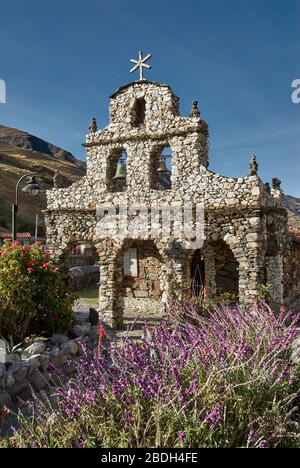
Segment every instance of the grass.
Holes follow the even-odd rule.
[[[73,295],[74,294],[80,299],[89,300],[89,303],[94,304],[98,304],[99,296],[99,289],[97,285],[92,285],[88,287],[81,290],[79,290],[73,291]]]

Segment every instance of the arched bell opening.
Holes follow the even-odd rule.
[[[108,191],[113,192],[123,192],[127,190],[127,155],[125,149],[120,150],[112,153],[109,158],[107,169],[107,187]]]
[[[164,146],[160,147],[153,152],[151,156],[150,167],[150,187],[155,190],[170,190],[172,187],[171,179],[172,173],[172,151],[169,145]]]

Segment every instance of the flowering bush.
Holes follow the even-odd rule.
[[[18,242],[11,243],[7,242],[0,249],[0,336],[16,339],[23,339],[29,332],[54,331],[66,331],[70,325],[72,314],[72,297],[67,293],[65,277],[56,264],[50,260],[48,252],[43,250],[39,243],[31,246],[23,246]]]
[[[23,429],[15,434],[4,446],[23,447],[190,447],[288,447],[299,446],[299,366],[291,363],[291,344],[297,332],[296,320],[287,315],[276,318],[264,304],[254,305],[247,309],[222,307],[212,312],[210,317],[200,317],[193,304],[176,304],[171,309],[172,321],[163,323],[151,331],[146,328],[143,339],[138,342],[127,340],[120,346],[111,346],[108,340],[102,339],[102,344],[91,360],[90,353],[86,351],[77,367],[77,374],[73,381],[58,390],[58,400],[54,410],[50,401],[36,401],[33,421],[21,421]],[[183,308],[185,315],[191,315],[193,324],[180,322],[176,319],[182,316]]]

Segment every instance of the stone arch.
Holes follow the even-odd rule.
[[[123,192],[127,190],[127,184],[128,186],[127,177],[127,164],[128,156],[126,148],[122,146],[112,150],[109,154],[107,159],[106,174],[106,187],[108,192]],[[123,172],[126,178],[116,178],[117,172]]]
[[[149,176],[150,188],[154,190],[170,190],[172,187],[172,175],[173,155],[173,151],[169,141],[164,144],[158,145],[151,151],[149,165]]]
[[[214,252],[215,262],[215,281],[216,295],[219,296],[223,294],[228,293],[238,299],[239,295],[239,263],[236,258],[234,252],[231,247],[232,244],[223,240],[211,242],[211,246]]]
[[[166,285],[166,278],[167,272],[165,266],[165,261],[155,242],[149,239],[126,239],[118,249],[115,256],[114,265],[115,310],[115,314],[118,318],[119,325],[122,324],[124,312],[132,313],[135,310],[137,314],[149,311],[160,313],[164,313],[167,286]],[[124,267],[124,260],[129,249],[135,250],[137,270],[129,274]]]

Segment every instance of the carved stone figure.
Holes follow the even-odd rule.
[[[251,157],[249,164],[248,176],[253,176],[257,175],[258,171],[258,164],[256,159],[256,155],[254,153]]]
[[[191,111],[189,115],[191,117],[200,117],[200,113],[198,109],[198,101],[193,101]]]
[[[93,133],[97,131],[97,123],[96,118],[92,118],[91,122],[89,126],[89,133]]]
[[[281,190],[281,180],[276,177],[272,179],[272,188],[275,190]]]

